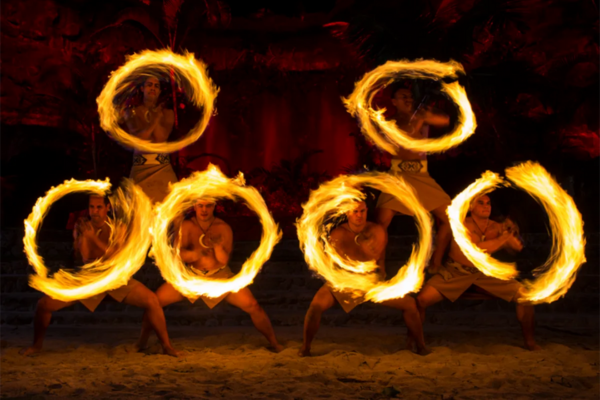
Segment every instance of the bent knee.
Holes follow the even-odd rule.
[[[262,311],[262,308],[258,302],[254,299],[250,301],[249,301],[243,305],[242,310],[249,314],[252,314],[257,313]]]
[[[430,305],[428,300],[427,297],[421,294],[417,296],[416,301],[417,306],[421,309],[425,309],[426,308]]]
[[[161,308],[163,307],[159,299],[156,294],[150,291],[149,290],[149,294],[145,296],[144,297],[142,301],[142,307],[146,309],[152,309]]]
[[[46,296],[40,298],[37,303],[37,309],[43,311],[50,311],[50,298]]]

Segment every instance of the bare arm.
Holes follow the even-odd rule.
[[[369,234],[364,241],[358,240],[364,252],[375,259],[377,264],[380,275],[385,279],[386,275],[385,266],[385,251],[387,244],[387,232],[379,225],[374,225]]]
[[[386,279],[385,258],[385,254],[387,246],[388,239],[387,230],[383,229],[382,227],[378,225],[380,233],[379,234],[380,236],[381,248],[379,252],[379,256],[377,259],[377,263],[379,267],[379,271],[382,279]]]
[[[174,114],[173,110],[162,109],[162,105],[161,107],[162,113],[159,119],[160,123],[157,125],[157,129],[154,130],[153,137],[154,141],[159,143],[167,141],[172,130],[174,125]]]
[[[174,243],[174,246],[179,248],[180,256],[183,262],[188,263],[193,263],[197,261],[200,257],[200,252],[199,243],[195,244],[191,239],[189,233],[191,221],[184,221],[181,226],[180,235],[176,235]]]
[[[228,264],[233,243],[233,236],[231,228],[225,223],[217,236],[209,238],[211,242],[215,253],[215,257],[219,264],[224,266]]]
[[[508,246],[509,246],[509,242],[519,241],[512,234],[508,232],[504,232],[499,236],[497,238],[484,241],[477,242],[478,238],[476,234],[469,232],[471,239],[476,246],[488,253],[492,254]]]
[[[81,219],[76,225],[74,231],[74,248],[76,252],[78,251],[83,261],[86,262],[95,258],[93,255],[92,244],[102,251],[101,252],[105,254],[108,248],[108,244],[103,241],[98,237],[94,228],[91,222]]]
[[[419,111],[418,115],[423,121],[426,124],[437,127],[444,127],[449,125],[450,119],[448,115],[437,110],[434,111],[432,108],[426,107]]]
[[[125,119],[129,134],[133,135],[143,140],[150,140],[160,121],[160,117],[162,116],[162,112],[159,112],[154,115],[154,117],[146,127],[142,126],[142,124],[137,116],[135,116],[135,110],[127,111],[125,115]]]

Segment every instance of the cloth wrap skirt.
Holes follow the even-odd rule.
[[[334,297],[346,313],[348,313],[358,306],[366,301],[364,297],[355,293],[351,291],[343,291],[335,289],[328,283],[325,283],[326,287],[328,287]]]
[[[104,292],[94,296],[85,299],[79,300],[82,304],[92,312],[94,312],[97,307],[104,298],[108,295],[117,301],[121,302],[125,299],[132,289],[141,284],[142,283],[133,278],[128,281],[127,284],[116,289]]]
[[[421,203],[428,212],[433,210],[445,204],[450,204],[451,199],[427,172],[427,160],[406,160],[392,159],[392,164],[389,173],[401,177],[414,188],[417,197]],[[388,208],[406,215],[412,215],[412,212],[400,201],[389,193],[382,192],[378,199],[376,208]]]
[[[131,170],[130,177],[136,184],[140,186],[146,195],[151,199],[152,203],[161,202],[166,197],[169,192],[169,183],[173,183],[177,182],[177,177],[170,163],[170,158],[169,154],[134,154],[134,158],[133,165]]]
[[[464,266],[457,262],[448,258],[444,265],[439,272],[428,280],[425,284],[433,287],[449,300],[453,302],[457,300],[471,285],[475,285],[497,297],[509,302],[514,299],[522,284],[514,279],[506,280],[501,280],[497,278],[487,276],[474,267]]]
[[[209,277],[213,279],[219,279],[223,280],[228,279],[235,275],[227,265],[219,269],[205,272],[194,268],[191,269],[202,277]],[[204,303],[211,309],[212,309],[224,299],[228,296],[229,292],[228,292],[216,298],[212,298],[207,296],[186,297],[192,304],[196,302],[198,298],[201,298]]]

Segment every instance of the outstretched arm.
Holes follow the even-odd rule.
[[[438,110],[434,110],[433,108],[429,107],[425,107],[418,112],[418,117],[422,119],[424,123],[432,126],[439,127],[444,127],[449,125],[450,119],[448,115]]]

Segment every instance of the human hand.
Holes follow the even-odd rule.
[[[92,238],[96,236],[96,232],[90,220],[81,220],[81,221],[78,227],[80,233],[83,237],[88,239]]]
[[[510,236],[508,240],[507,241],[508,246],[514,250],[517,251],[521,251],[523,248],[523,244],[520,239],[515,236],[512,234],[510,234]]]

